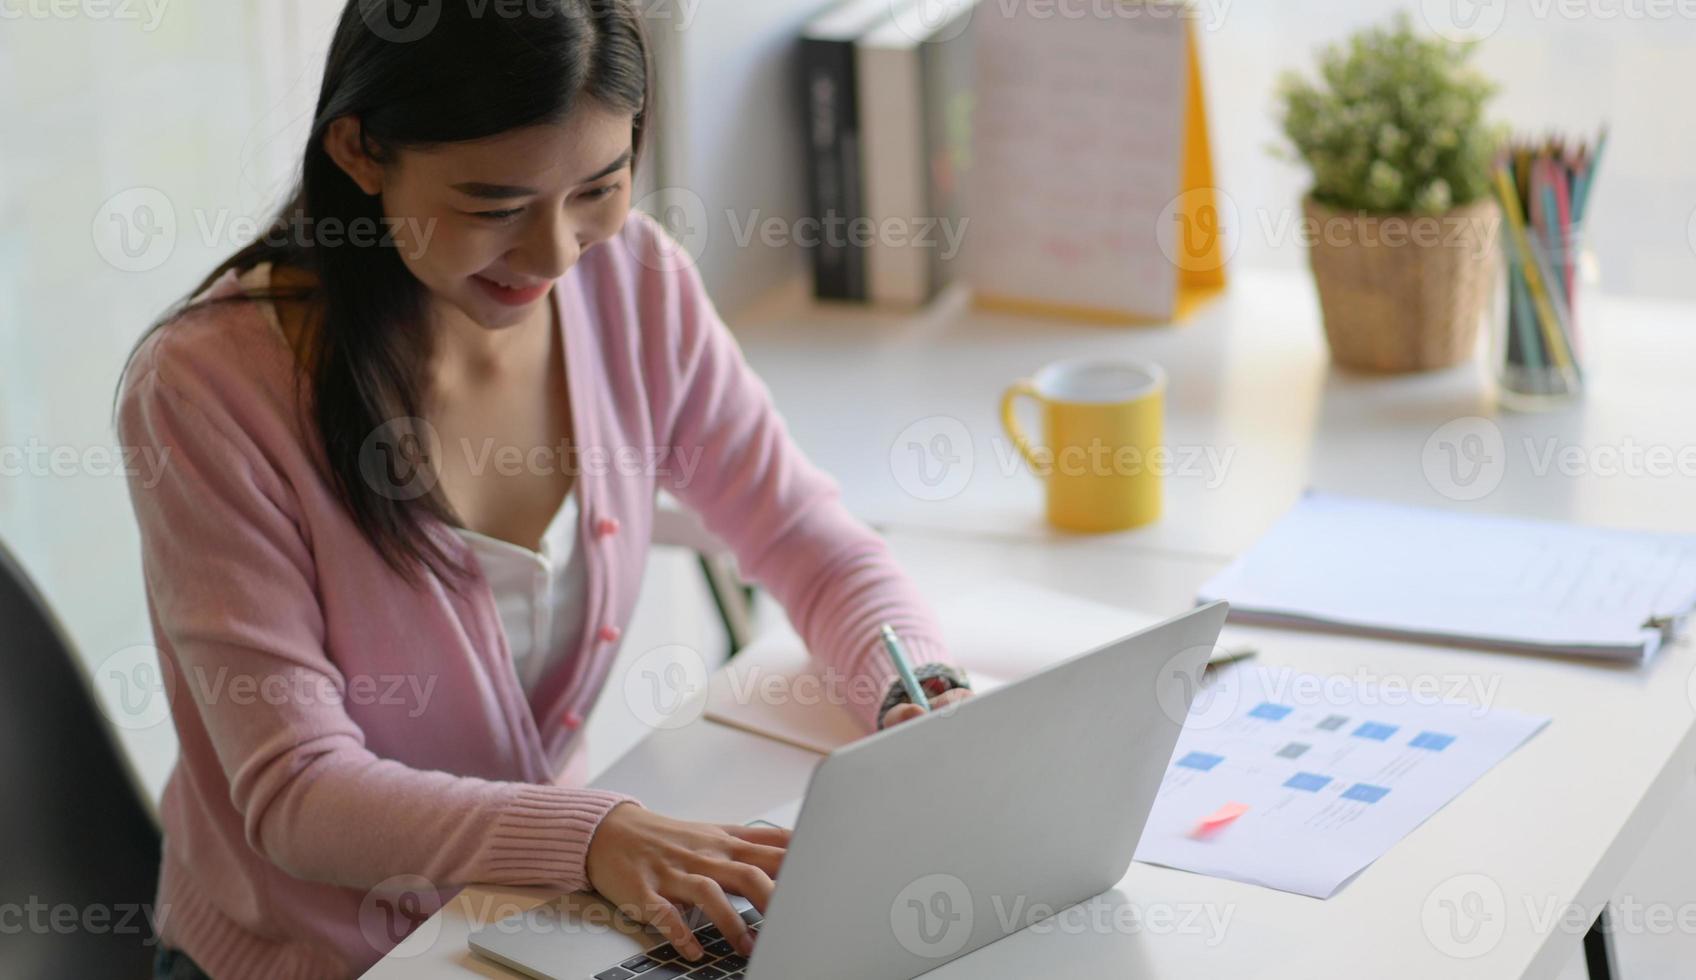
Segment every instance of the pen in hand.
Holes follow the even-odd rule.
[[[929,700],[915,675],[899,638],[892,627],[887,623],[880,626],[880,635],[886,651],[896,670],[911,702],[926,712],[930,711]]]

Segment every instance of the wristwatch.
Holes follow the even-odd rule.
[[[933,699],[953,689],[971,689],[971,685],[964,669],[940,663],[929,663],[915,668],[914,673],[927,698]],[[888,711],[899,704],[912,703],[900,679],[896,678],[891,683],[877,714],[877,726],[880,730],[884,727],[883,720]]]

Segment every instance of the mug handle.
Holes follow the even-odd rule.
[[[1017,403],[1020,397],[1027,397],[1041,404],[1043,399],[1031,380],[1025,379],[1014,383],[1003,394],[1001,404],[1001,417],[1004,429],[1018,451],[1034,473],[1041,473],[1043,468],[1036,459],[1031,444],[1019,424],[1016,414]]]

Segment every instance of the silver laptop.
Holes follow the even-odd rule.
[[[469,943],[481,955],[542,980],[730,980],[854,980],[915,977],[1029,925],[1030,909],[1059,911],[1107,890],[1124,877],[1225,617],[1226,603],[1215,602],[939,712],[850,744],[824,758],[811,777],[777,886],[764,916],[740,898],[736,906],[757,935],[752,958],[744,961],[704,918],[697,929],[709,956],[686,962],[654,932],[613,914],[610,906],[589,893],[572,894],[477,930]]]

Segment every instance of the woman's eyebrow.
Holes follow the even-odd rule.
[[[471,197],[495,200],[523,197],[536,195],[540,192],[529,187],[478,182],[462,182],[451,185],[453,189],[464,193]]]
[[[532,196],[541,192],[531,187],[471,181],[452,184],[452,188],[469,196],[481,199],[500,200]],[[579,183],[590,183],[622,169],[629,163],[633,155],[631,149],[626,149],[618,158],[592,175],[583,179]]]
[[[583,179],[580,184],[590,183],[622,169],[631,161],[633,153],[632,148],[627,148],[617,159],[594,174]]]

